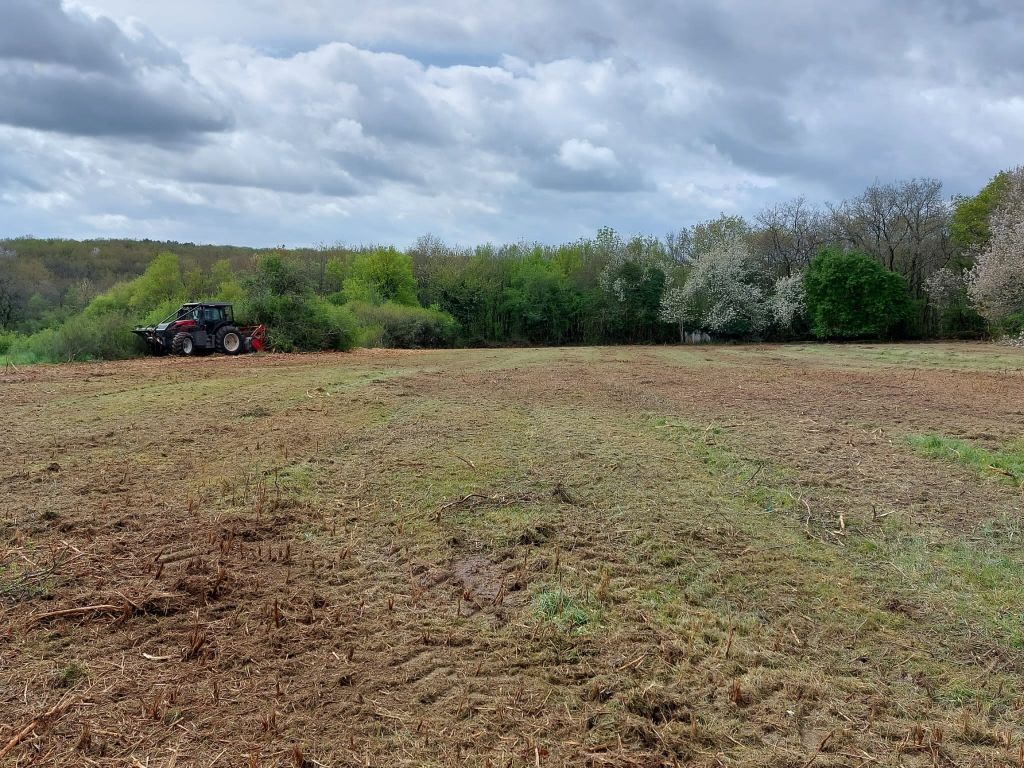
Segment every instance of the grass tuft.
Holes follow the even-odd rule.
[[[593,614],[576,599],[561,590],[546,590],[536,594],[533,600],[535,611],[541,618],[556,624],[565,630],[578,633],[585,631],[594,619]]]
[[[931,458],[939,458],[964,464],[971,467],[983,475],[994,475],[1019,485],[1024,481],[1024,447],[1019,445],[998,451],[992,451],[966,441],[933,434],[928,435],[910,435],[906,441],[919,452]]]
[[[88,671],[86,666],[82,663],[78,661],[72,661],[56,673],[54,680],[54,688],[70,689],[75,687],[88,677]]]

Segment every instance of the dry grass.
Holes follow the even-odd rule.
[[[1024,766],[1024,634],[1020,488],[956,462],[919,454],[906,438],[934,433],[995,453],[1019,439],[1024,356],[977,345],[551,349],[224,358],[22,368],[0,378],[7,428],[0,456],[0,765],[280,766],[661,766]]]

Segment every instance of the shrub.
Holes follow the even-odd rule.
[[[72,318],[56,328],[47,328],[28,336],[16,338],[11,345],[9,351],[12,356],[32,362],[64,362],[100,359],[122,359],[139,355],[144,349],[139,339],[130,331],[130,323],[124,315],[117,313],[106,313],[99,315],[83,314]]]
[[[59,359],[76,360],[99,359],[123,359],[137,355],[144,350],[138,337],[131,333],[131,325],[123,315],[109,314],[93,318],[73,318],[60,327],[57,336],[57,351]]]
[[[408,348],[446,347],[454,344],[459,332],[458,324],[451,315],[436,309],[427,309],[388,303],[377,305],[361,302],[351,302],[345,306],[350,308],[361,327],[361,344],[365,346]]]
[[[886,269],[871,257],[862,253],[823,249],[813,261],[803,277],[812,334],[821,339],[846,339],[892,337],[908,319],[910,314],[910,298],[904,279],[897,274]]]
[[[358,329],[357,321],[349,310],[312,296],[265,296],[252,299],[245,305],[246,316],[254,322],[264,323],[268,326],[267,339],[269,348],[279,351],[313,351],[329,349],[349,350],[356,344]]]
[[[964,270],[944,268],[932,274],[924,283],[924,288],[930,302],[932,317],[932,331],[944,337],[963,338],[973,338],[983,336],[986,331],[985,321],[970,304]]]
[[[1024,311],[1007,317],[995,324],[995,332],[1000,336],[1012,338],[1021,336],[1024,332]]]
[[[275,254],[264,256],[259,262],[256,271],[244,284],[245,297],[238,307],[237,316],[251,322],[264,323],[268,326],[268,347],[280,351],[312,351],[328,349],[349,350],[355,345],[357,338],[357,322],[349,310],[314,295],[311,286],[296,267]]]
[[[67,362],[57,355],[58,343],[57,339],[58,329],[54,328],[44,328],[31,334],[17,337],[12,341],[8,354],[13,360],[26,363],[47,362]]]

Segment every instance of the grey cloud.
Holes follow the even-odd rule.
[[[811,169],[800,166],[804,156],[800,149],[806,141],[805,126],[786,112],[786,102],[762,92],[745,89],[738,89],[718,96],[710,110],[710,114],[700,129],[700,137],[738,164],[764,174],[775,175],[797,174]]]
[[[0,59],[15,59],[40,63],[60,64],[84,71],[113,73],[126,71],[130,52],[134,47],[112,20],[102,18],[94,20],[79,12],[66,12],[58,0],[6,0],[0,11]]]
[[[121,136],[146,138],[156,140],[173,140],[199,132],[224,130],[230,123],[226,116],[209,103],[188,92],[152,93],[135,82],[115,80],[94,73],[60,72],[34,67],[0,66],[0,120],[11,125],[85,136]]]
[[[419,186],[429,184],[429,179],[404,158],[347,150],[339,150],[326,155],[339,168],[351,177],[374,181],[379,180],[406,183]]]
[[[33,170],[27,163],[19,162],[19,158],[12,152],[3,151],[0,155],[0,190],[23,189],[39,192],[46,190],[46,180],[42,178],[37,169]],[[0,149],[7,149],[1,143]]]
[[[1000,167],[1019,162],[1019,137],[1024,134],[1024,49],[1017,40],[1024,8],[1014,0],[867,0],[838,7],[813,0],[696,0],[476,2],[472,0],[361,2],[354,0],[222,0],[211,17],[208,0],[142,4],[135,0],[77,0],[117,19],[117,23],[44,0],[0,0],[0,122],[49,131],[39,145],[58,153],[71,143],[87,165],[49,177],[28,163],[0,164],[0,195],[34,178],[39,189],[66,189],[65,218],[118,214],[150,223],[165,213],[204,232],[265,233],[307,233],[307,243],[366,232],[407,241],[426,229],[467,237],[560,239],[608,222],[624,231],[660,232],[724,210],[750,214],[766,202],[805,193],[819,200],[854,194],[877,177],[936,176],[950,180],[949,192],[972,192]],[[126,191],[97,198],[86,193],[91,173]],[[169,203],[177,193],[209,195],[208,206]],[[133,184],[137,178],[168,189],[164,198]],[[281,216],[266,217],[256,205],[282,208]],[[139,190],[147,205],[135,209],[128,198]]]
[[[326,167],[315,158],[298,157],[293,153],[274,154],[272,147],[263,153],[241,156],[237,153],[225,153],[222,148],[211,147],[209,151],[197,157],[178,173],[180,180],[186,182],[299,194],[323,195],[333,197],[351,197],[364,191],[364,185],[339,168]]]
[[[0,123],[74,135],[131,137],[144,140],[173,141],[207,132],[226,130],[231,124],[230,113],[207,96],[179,55],[144,30],[131,38],[109,18],[93,18],[81,12],[64,8],[58,0],[6,0],[0,7]]]
[[[422,91],[425,75],[424,67],[413,60],[398,55],[369,53],[347,45],[331,45],[324,69],[335,81],[354,84],[357,93],[351,117],[359,122],[367,133],[385,139],[437,145],[444,142],[449,136],[441,124],[438,105],[427,98]]]
[[[603,172],[598,170],[572,170],[553,164],[545,164],[527,174],[527,179],[535,186],[541,189],[563,192],[582,193],[588,192],[617,193],[628,193],[652,189],[651,184],[645,180],[642,174],[636,171]]]

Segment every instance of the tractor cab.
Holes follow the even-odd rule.
[[[230,324],[234,322],[232,305],[224,303],[206,303],[202,304],[184,304],[180,311],[186,312],[187,317],[208,333],[215,333],[220,326],[226,323]]]

